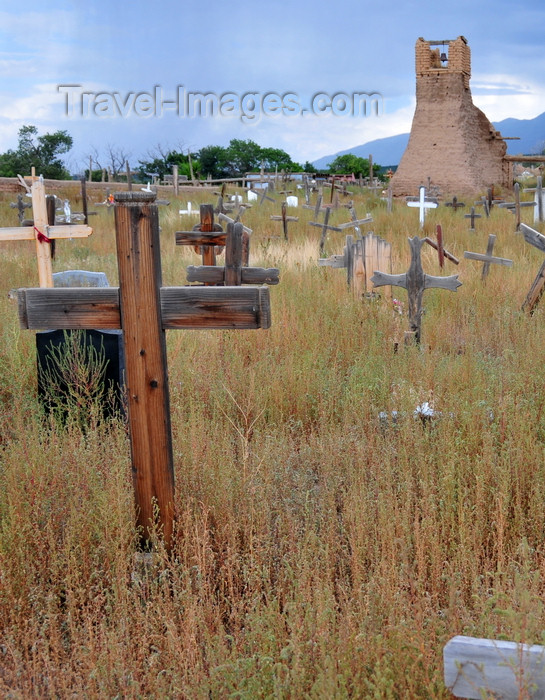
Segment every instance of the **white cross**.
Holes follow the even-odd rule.
[[[435,208],[438,206],[436,202],[426,201],[425,197],[426,195],[426,188],[422,185],[419,190],[419,200],[407,202],[408,207],[418,207],[420,211],[419,214],[419,218],[420,226],[423,227],[425,217],[426,209],[431,208]]]

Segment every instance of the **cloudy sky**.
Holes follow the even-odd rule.
[[[414,45],[419,36],[434,41],[466,36],[472,52],[472,92],[474,101],[493,122],[509,117],[530,119],[545,111],[545,4],[542,0],[422,1],[389,2],[301,0],[263,2],[174,0],[133,1],[27,0],[21,5],[12,3],[0,10],[0,152],[16,147],[18,128],[31,123],[42,133],[65,129],[75,140],[67,163],[74,174],[84,169],[90,154],[105,154],[108,147],[122,148],[134,164],[158,147],[196,150],[205,145],[227,145],[231,138],[252,139],[261,145],[282,148],[301,163],[375,139],[409,131],[415,105]],[[198,115],[199,94],[207,94],[205,114]],[[353,94],[357,94],[357,115],[351,116]]]

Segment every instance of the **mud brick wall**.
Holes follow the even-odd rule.
[[[448,59],[445,66],[437,58],[437,48],[432,48],[428,42],[421,38],[416,42],[415,53],[416,83],[416,98],[417,102],[408,145],[397,170],[391,181],[393,194],[397,196],[417,194],[419,186],[427,183],[430,177],[432,184],[438,186],[443,194],[477,193],[494,184],[507,188],[511,186],[510,166],[502,159],[506,152],[506,144],[482,111],[473,104],[469,83],[470,77],[470,49],[463,36],[447,43]]]

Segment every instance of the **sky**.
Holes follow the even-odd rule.
[[[262,2],[173,0],[91,0],[26,1],[23,6],[0,0],[0,153],[17,146],[20,126],[35,125],[40,135],[65,129],[75,142],[65,161],[73,174],[82,173],[91,155],[104,166],[112,149],[125,154],[132,165],[170,149],[194,152],[208,145],[227,146],[231,139],[250,139],[265,147],[281,148],[300,164],[377,139],[410,131],[415,105],[414,47],[418,37],[437,42],[465,36],[471,49],[473,101],[492,122],[508,118],[531,119],[545,111],[545,4],[543,0],[423,1],[390,2],[299,0]]]

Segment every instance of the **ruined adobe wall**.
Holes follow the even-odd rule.
[[[443,194],[477,193],[493,184],[510,187],[510,167],[503,160],[506,150],[506,144],[482,111],[474,105],[469,87],[470,69],[469,47],[460,38],[449,47],[448,68],[441,68],[437,52],[431,50],[428,44],[421,39],[417,42],[416,51],[417,86],[416,93],[417,103],[408,145],[397,170],[391,182],[394,195],[415,195],[420,185],[427,184],[429,176],[432,184],[438,186]]]

